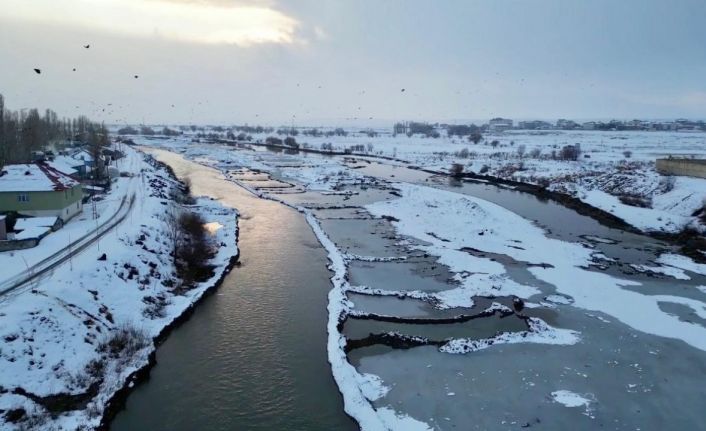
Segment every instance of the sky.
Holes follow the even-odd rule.
[[[83,114],[111,124],[260,124],[305,126],[347,124],[385,125],[400,120],[455,122],[481,121],[498,116],[520,119],[633,119],[706,118],[706,1],[700,0],[161,0],[0,0],[0,90],[9,108],[51,108],[63,116]]]

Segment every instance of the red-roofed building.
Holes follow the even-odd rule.
[[[45,163],[39,162],[34,164],[5,165],[0,172],[0,213],[16,212],[22,215],[35,216],[55,216],[60,218],[65,222],[82,211],[82,191],[81,184],[77,181]]]

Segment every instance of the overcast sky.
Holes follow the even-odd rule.
[[[706,117],[706,0],[426,0],[0,0],[0,90],[10,108],[49,107],[64,115],[87,114],[95,119],[119,123],[257,123],[311,125],[348,122],[380,124],[394,120],[484,120],[496,116],[531,119],[564,117],[577,119]]]

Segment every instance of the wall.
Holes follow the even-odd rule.
[[[18,240],[0,240],[0,252],[5,251],[19,250],[31,248],[35,247],[39,244],[40,238],[29,238],[28,239]]]
[[[660,173],[670,175],[679,175],[706,178],[706,160],[676,159],[656,159],[656,168]]]

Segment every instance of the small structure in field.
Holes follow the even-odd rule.
[[[706,159],[669,158],[664,159],[656,159],[656,170],[662,174],[669,175],[691,176],[693,177],[706,178]]]

